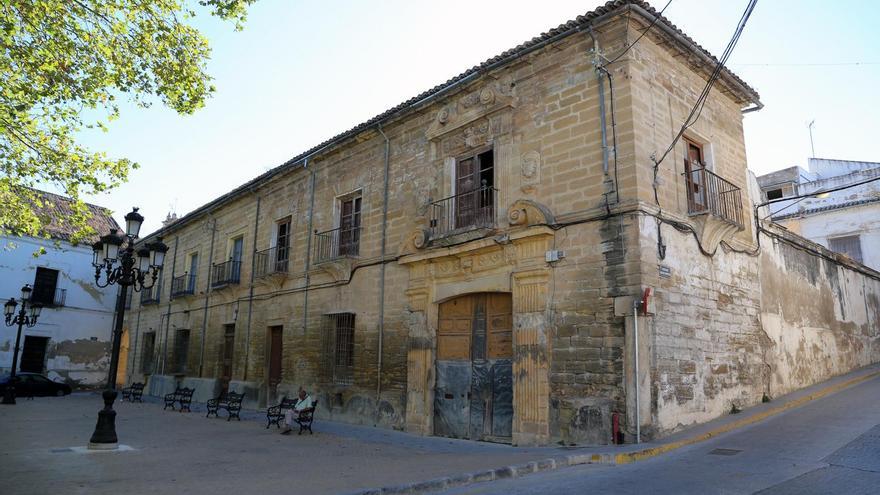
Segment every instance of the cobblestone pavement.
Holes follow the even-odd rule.
[[[238,493],[243,494],[344,493],[369,488],[412,482],[524,462],[561,453],[559,448],[518,448],[502,445],[418,436],[383,429],[348,425],[316,420],[313,434],[282,436],[276,428],[265,429],[265,413],[254,411],[241,414],[245,420],[206,419],[204,411],[188,413],[165,411],[156,403],[133,404],[117,402],[117,431],[121,442],[134,450],[117,452],[81,453],[93,430],[102,401],[98,394],[83,393],[59,398],[19,399],[16,406],[0,406],[0,493],[7,495],[27,494],[180,493]]]

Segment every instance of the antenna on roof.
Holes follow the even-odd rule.
[[[811,149],[812,155],[810,157],[815,158],[815,151],[813,138],[812,129],[815,123],[815,119],[813,119],[808,125],[808,129],[810,137]]]

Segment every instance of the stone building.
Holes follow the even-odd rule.
[[[106,381],[110,358],[110,343],[115,311],[116,288],[101,289],[94,286],[94,273],[90,243],[96,239],[87,239],[85,243],[73,244],[71,226],[59,220],[71,216],[73,211],[68,198],[46,192],[39,192],[41,205],[35,208],[44,222],[44,238],[21,236],[0,236],[0,305],[10,297],[18,298],[22,286],[29,284],[33,287],[32,300],[44,307],[35,327],[23,329],[19,352],[18,371],[44,373],[51,379],[68,383],[75,387],[91,388],[103,385]],[[0,372],[8,372],[12,365],[17,327],[4,327],[0,328]],[[92,216],[88,224],[99,233],[120,228],[107,209],[87,204]],[[35,257],[42,247],[45,253]]]
[[[798,234],[875,269],[880,269],[880,163],[842,160],[809,158],[807,169],[795,166],[776,171],[757,178],[765,200],[780,200],[770,205],[773,221]],[[811,195],[818,192],[836,189],[853,184],[862,184],[820,195],[784,200],[788,197]]]
[[[878,274],[813,246],[764,225],[762,247],[753,222],[741,114],[762,107],[757,93],[732,73],[723,69],[699,117],[659,165],[652,162],[671,144],[718,61],[662,16],[639,42],[627,50],[658,14],[643,1],[616,0],[512,49],[325,142],[186,215],[158,232],[171,247],[161,285],[143,295],[125,323],[132,334],[130,382],[147,378],[151,394],[166,392],[178,383],[196,387],[199,402],[225,389],[245,391],[252,407],[273,403],[303,386],[319,400],[318,416],[427,434],[527,444],[611,442],[615,416],[628,439],[660,435],[792,389],[876,360]],[[766,282],[792,284],[806,276],[829,304],[813,315],[797,311],[800,294],[762,293],[764,267],[784,275]],[[791,328],[816,346],[802,356]],[[842,290],[865,294],[851,305],[840,300]],[[805,331],[797,318],[813,317]],[[762,324],[772,318],[772,333]]]

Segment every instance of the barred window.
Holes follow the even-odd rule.
[[[350,385],[353,381],[355,313],[336,313],[325,315],[323,333],[323,374],[326,381],[341,385]]]
[[[142,373],[148,374],[153,372],[153,366],[155,339],[155,332],[149,332],[144,334],[143,338],[142,357]]]
[[[834,238],[829,239],[829,249],[845,255],[858,262],[863,262],[863,260],[859,235],[853,235],[855,236],[850,236]]]
[[[182,374],[186,373],[186,369],[190,336],[190,330],[186,329],[176,329],[175,336],[172,359],[172,373],[178,374]]]

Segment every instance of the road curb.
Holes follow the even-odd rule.
[[[727,432],[753,424],[811,401],[879,376],[880,370],[822,388],[814,392],[759,413],[757,413],[690,438],[640,450],[623,453],[586,453],[552,457],[520,464],[439,478],[418,482],[352,492],[350,495],[399,495],[432,492],[488,481],[520,477],[539,472],[554,470],[565,467],[589,464],[627,464],[655,457],[681,448],[708,440]]]

